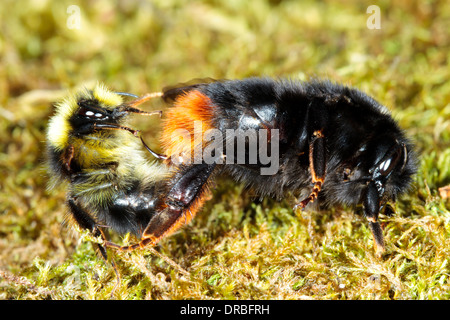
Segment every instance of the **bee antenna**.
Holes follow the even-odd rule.
[[[134,98],[138,98],[138,96],[134,94],[125,92],[115,92],[116,94],[124,96],[129,96]]]

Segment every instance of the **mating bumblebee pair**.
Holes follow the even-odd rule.
[[[209,186],[216,175],[224,173],[245,184],[260,196],[280,199],[290,193],[301,200],[293,207],[302,209],[315,200],[326,206],[343,205],[356,206],[361,204],[373,235],[376,252],[381,254],[385,246],[378,216],[383,207],[408,189],[416,169],[416,158],[411,144],[386,109],[375,100],[358,90],[326,81],[301,82],[263,78],[252,78],[244,80],[214,81],[173,87],[159,93],[130,98],[130,94],[111,92],[100,84],[91,90],[85,90],[67,98],[57,105],[55,115],[51,118],[47,134],[50,172],[53,186],[68,180],[67,206],[74,222],[80,227],[103,239],[103,244],[97,244],[103,257],[107,258],[106,247],[129,250],[151,246],[189,222],[201,208],[210,193]],[[161,112],[146,112],[138,108],[140,104],[160,96],[169,106],[163,114],[161,143],[164,155],[159,155],[151,150],[140,137],[139,131],[129,127],[127,122],[132,114],[153,115]],[[140,240],[137,244],[122,246],[106,241],[104,227],[120,233],[132,233]],[[151,161],[145,149],[157,158]]]

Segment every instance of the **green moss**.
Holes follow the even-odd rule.
[[[445,1],[381,3],[381,30],[367,29],[367,6],[355,1],[320,2],[306,1],[190,1],[165,1],[141,2],[80,1],[81,29],[68,29],[68,8],[73,2],[32,1],[26,6],[16,1],[9,1],[7,10],[0,10],[0,56],[0,273],[0,299],[111,299],[225,299],[449,299],[450,218],[449,200],[439,197],[438,188],[450,184],[450,71],[448,67],[450,8]],[[139,94],[159,90],[165,86],[195,78],[243,78],[248,76],[265,76],[298,78],[325,77],[361,88],[387,106],[415,143],[420,157],[420,168],[413,191],[399,200],[393,218],[383,218],[388,252],[382,259],[375,258],[370,231],[363,217],[344,208],[334,208],[330,211],[293,214],[289,200],[278,202],[268,199],[257,203],[242,187],[224,179],[219,180],[212,199],[189,225],[161,242],[156,249],[126,253],[111,253],[121,277],[118,283],[113,269],[96,256],[91,242],[65,225],[64,189],[46,191],[47,177],[43,169],[45,131],[52,102],[65,95],[65,89],[100,81],[115,89]],[[135,126],[144,129],[152,147],[158,149],[159,121],[137,120]],[[161,103],[155,102],[149,108],[162,108]]]

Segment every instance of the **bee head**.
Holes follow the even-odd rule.
[[[336,180],[330,179],[336,184],[336,188],[331,188],[333,191],[327,195],[327,199],[339,198],[344,203],[350,205],[363,204],[366,217],[377,217],[380,210],[390,201],[395,202],[399,194],[407,191],[410,186],[412,181],[412,177],[416,171],[417,161],[416,155],[409,141],[405,139],[401,133],[392,135],[392,131],[366,139],[364,143],[354,152],[354,156],[344,162],[345,164],[341,166],[339,165],[330,169],[331,174],[336,174]]]
[[[361,195],[361,203],[363,203],[365,209],[365,213],[368,218],[377,217],[380,209],[388,201],[395,201],[398,194],[404,191],[409,187],[412,176],[416,170],[416,160],[409,144],[397,140],[386,139],[379,141],[373,148],[368,147],[368,150],[372,149],[372,152],[367,152],[365,156],[372,160],[367,161],[372,164],[367,170],[365,175],[362,180],[365,181],[366,186]]]
[[[47,140],[50,146],[58,151],[67,148],[69,136],[75,134],[83,134],[83,132],[88,132],[93,123],[98,123],[121,124],[124,120],[126,113],[122,96],[131,94],[121,93],[116,93],[109,90],[102,84],[98,84],[91,90],[83,89],[77,93],[67,97],[55,106],[55,113],[50,120],[47,132]]]
[[[74,129],[81,128],[84,126],[90,125],[93,123],[102,123],[119,124],[123,121],[124,117],[127,113],[121,96],[124,95],[136,96],[124,93],[117,93],[110,91],[101,85],[98,85],[91,91],[84,92],[77,97],[76,106],[72,115],[69,120]]]

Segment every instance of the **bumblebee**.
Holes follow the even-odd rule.
[[[68,97],[56,105],[55,113],[49,122],[47,137],[48,166],[51,179],[50,187],[58,187],[63,182],[68,182],[67,205],[71,219],[83,230],[88,230],[96,237],[106,240],[103,228],[114,230],[120,234],[131,233],[142,239],[149,222],[156,212],[165,178],[168,174],[168,168],[160,163],[148,160],[141,143],[136,137],[140,136],[139,131],[126,126],[131,114],[152,115],[160,112],[145,112],[135,107],[151,98],[153,94],[125,103],[123,97],[129,94],[112,92],[100,83],[91,90],[84,89]],[[97,245],[103,257],[107,259],[106,248],[101,244]]]
[[[385,249],[384,235],[378,219],[381,210],[391,201],[396,201],[397,197],[408,190],[417,166],[416,154],[411,143],[383,105],[359,90],[332,82],[315,80],[307,82],[261,78],[251,78],[242,80],[211,81],[168,88],[164,90],[162,97],[170,106],[165,113],[162,142],[167,164],[176,168],[167,184],[162,207],[150,224],[168,230],[172,225],[190,221],[210,194],[210,185],[216,174],[224,173],[244,184],[262,197],[284,198],[289,192],[299,199],[293,209],[302,209],[317,200],[323,206],[345,205],[354,207],[362,204],[372,234],[376,253],[381,254]],[[249,151],[256,141],[267,142],[265,150],[269,150],[277,163],[276,172],[264,175],[262,169],[269,169],[264,157],[251,160],[252,154],[261,151],[261,145]],[[227,132],[234,131],[257,133],[258,140],[245,139],[245,151],[240,152],[238,147],[225,147],[231,142],[237,140],[237,136],[227,137]],[[213,161],[204,157],[205,151],[215,145]],[[180,133],[187,133],[188,139],[180,139]],[[120,248],[126,250],[136,248],[136,245]],[[205,136],[215,136],[215,139],[205,139]]]

